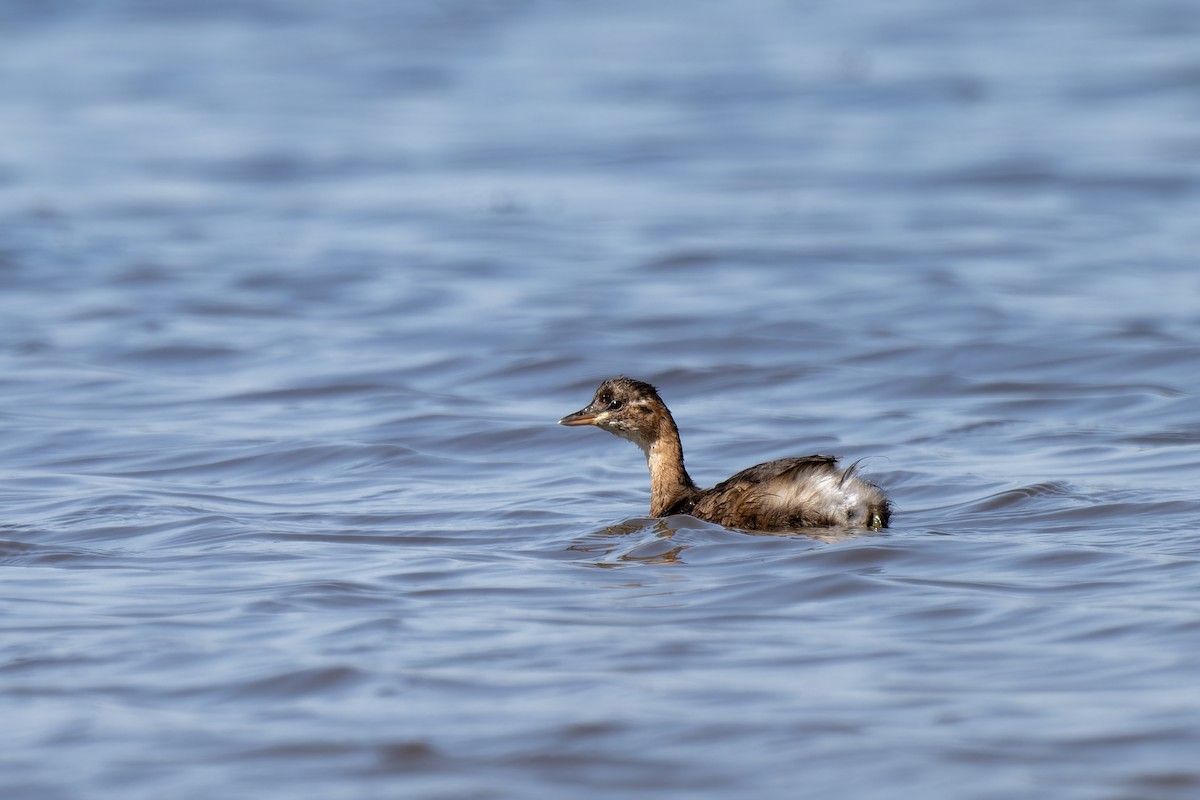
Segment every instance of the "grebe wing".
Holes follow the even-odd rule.
[[[703,493],[697,501],[691,513],[730,527],[754,530],[775,530],[800,528],[831,524],[829,502],[824,497],[841,482],[842,473],[837,468],[837,459],[826,454],[780,459],[747,468]]]
[[[836,472],[837,457],[829,455],[810,455],[801,457],[792,457],[775,460],[750,467],[739,472],[713,487],[712,491],[743,484],[750,486],[781,479],[788,480],[798,480],[813,474],[832,474]]]

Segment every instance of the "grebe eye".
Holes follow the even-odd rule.
[[[621,400],[612,400],[608,405],[608,409],[613,411],[618,410],[622,407],[623,403]]]

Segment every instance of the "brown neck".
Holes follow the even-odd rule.
[[[675,423],[667,412],[661,419],[657,436],[645,449],[651,480],[651,515],[656,516],[688,510],[691,502],[698,490],[685,469],[680,437]],[[688,508],[678,508],[682,503]]]

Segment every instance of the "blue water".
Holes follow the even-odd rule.
[[[1192,798],[1200,795],[1200,34],[1200,7],[1190,2],[1019,3],[617,2],[588,6],[519,2],[126,2],[0,5],[0,720],[0,796],[21,800],[252,797],[323,798]],[[854,460],[897,504],[890,530],[754,536],[684,517],[648,520],[649,482],[638,450],[603,433],[554,425],[617,372],[654,382],[678,418],[692,475],[706,486],[760,460],[827,451]]]

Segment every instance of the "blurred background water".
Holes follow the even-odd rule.
[[[562,4],[527,1],[12,2],[0,5],[0,523],[0,793],[6,798],[425,798],[700,797],[1185,798],[1200,796],[1200,268],[1200,5],[1182,0],[1040,3],[783,1]],[[752,536],[683,517],[646,520],[649,487],[641,454],[611,437],[552,424],[585,403],[601,377],[621,372],[655,382],[679,419],[693,476],[707,486],[758,460],[826,451],[857,459],[898,505],[891,530]]]

